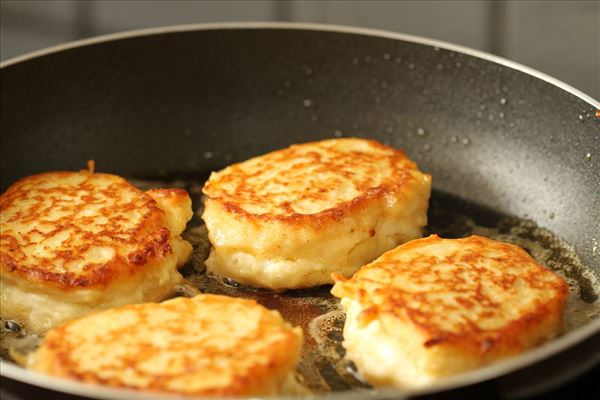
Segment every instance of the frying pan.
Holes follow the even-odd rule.
[[[199,180],[209,171],[289,144],[339,136],[370,137],[402,149],[433,177],[433,203],[453,207],[465,203],[475,216],[500,215],[527,219],[562,238],[588,268],[600,274],[600,120],[595,115],[598,102],[563,83],[527,67],[485,53],[442,42],[406,35],[363,29],[317,25],[277,23],[240,23],[230,24],[182,26],[132,32],[77,42],[10,60],[2,65],[0,174],[2,191],[18,178],[43,171],[82,169],[87,159],[95,159],[99,170],[128,177],[167,180]],[[486,382],[509,395],[522,396],[560,384],[599,363],[600,319],[593,319],[543,346],[506,361],[449,380],[420,392],[393,390],[345,392],[327,395],[333,398],[383,398],[432,393]],[[9,361],[1,360],[3,381],[24,390],[34,390],[18,381],[72,394],[105,398],[133,398],[132,393],[71,383],[27,372]],[[597,300],[596,288],[589,287],[582,294],[590,304]]]

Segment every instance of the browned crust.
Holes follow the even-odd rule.
[[[145,192],[147,194],[153,197],[164,197],[170,199],[174,201],[179,201],[187,199],[189,196],[188,192],[184,189],[180,188],[162,188],[158,189],[151,189]]]
[[[473,265],[479,259],[486,257],[485,253],[476,251],[491,246],[503,253],[497,260],[499,263],[513,265],[528,265],[529,269],[521,276],[529,287],[552,291],[554,295],[546,302],[536,299],[530,311],[508,322],[499,329],[481,329],[473,321],[465,320],[458,333],[445,330],[434,322],[435,312],[407,306],[405,294],[399,289],[383,285],[375,290],[385,293],[385,301],[381,304],[373,302],[373,294],[360,287],[360,281],[367,282],[369,278],[363,278],[361,273],[370,268],[379,268],[393,275],[396,264],[389,252],[374,262],[365,266],[350,280],[334,274],[333,278],[336,283],[333,293],[338,297],[349,297],[355,299],[363,306],[364,310],[359,317],[361,324],[366,324],[374,319],[389,315],[408,322],[422,333],[425,338],[423,346],[427,348],[438,346],[449,346],[466,349],[477,354],[495,353],[506,354],[518,352],[532,344],[523,343],[522,338],[545,323],[555,330],[561,325],[564,306],[569,292],[568,284],[559,276],[535,262],[527,252],[517,246],[491,240],[477,235],[462,239],[453,239],[472,246],[475,250],[458,256],[445,258],[444,263],[462,263]],[[486,312],[492,313],[499,306],[483,293],[480,283],[472,296],[455,298],[462,309],[472,309],[476,305],[482,305]],[[418,249],[429,243],[444,241],[435,234],[425,238],[411,241],[392,251]],[[515,277],[500,274],[493,282],[507,291],[511,289]],[[461,282],[458,277],[447,284],[458,291],[462,282]],[[543,274],[552,276],[554,279],[540,280]],[[419,279],[418,272],[407,279]],[[436,261],[432,258],[431,265],[435,265]]]
[[[172,252],[169,242],[170,236],[169,230],[163,227],[164,213],[156,206],[156,202],[147,194],[134,187],[122,178],[108,174],[93,174],[86,172],[73,172],[61,171],[38,174],[21,179],[13,184],[0,198],[0,215],[18,201],[28,197],[32,193],[23,185],[34,184],[48,179],[67,178],[77,174],[87,177],[77,189],[65,188],[39,189],[33,199],[42,202],[44,193],[69,195],[74,190],[88,190],[88,195],[81,197],[85,201],[94,201],[94,189],[93,180],[99,178],[112,180],[112,184],[101,192],[112,199],[121,191],[127,191],[136,197],[130,204],[119,204],[119,211],[124,212],[135,210],[143,212],[143,216],[136,226],[126,226],[126,222],[119,215],[115,216],[111,208],[101,210],[101,214],[109,219],[106,229],[97,233],[86,231],[86,226],[95,216],[89,217],[89,221],[84,217],[77,220],[66,218],[60,222],[55,230],[45,233],[39,231],[35,233],[45,237],[55,235],[64,229],[76,232],[82,242],[56,253],[56,257],[39,259],[36,265],[31,264],[22,250],[16,237],[3,232],[0,236],[0,266],[3,278],[20,279],[34,285],[49,285],[61,290],[97,287],[140,273],[150,260],[161,259]],[[133,246],[134,250],[129,254],[123,256],[117,254],[108,262],[101,264],[85,264],[80,273],[56,269],[56,265],[79,259],[89,248],[96,245],[101,245],[109,247],[122,246]],[[39,210],[40,206],[35,205],[27,210],[20,211],[8,220],[3,220],[3,225],[18,220],[42,222],[43,210]],[[69,212],[76,212],[83,207],[84,203],[58,204],[54,201],[52,207],[66,207]],[[166,195],[181,196],[188,193],[181,189],[170,189],[164,191]],[[27,241],[27,237],[31,232],[19,232],[20,239]]]
[[[266,354],[260,354],[268,359],[268,363],[256,363],[250,369],[232,376],[232,382],[226,387],[197,390],[179,391],[168,388],[169,381],[180,377],[180,375],[154,374],[149,377],[151,381],[142,388],[129,384],[118,378],[107,379],[98,375],[96,371],[84,372],[79,363],[71,358],[73,345],[77,345],[77,337],[73,341],[68,332],[73,324],[78,324],[78,319],[51,330],[46,336],[43,343],[48,359],[43,362],[45,372],[54,376],[113,387],[152,391],[183,395],[236,396],[259,394],[267,381],[272,380],[274,376],[284,377],[298,359],[302,341],[289,327],[275,323],[276,317],[254,300],[206,294],[197,296],[202,298],[202,302],[196,302],[192,299],[179,298],[176,305],[171,302],[159,304],[144,304],[124,306],[110,311],[134,311],[139,321],[134,327],[114,331],[109,335],[103,336],[98,346],[110,347],[111,343],[118,342],[120,337],[140,333],[138,327],[148,326],[153,316],[152,310],[160,308],[169,310],[182,316],[193,315],[193,308],[212,303],[222,307],[235,302],[243,303],[247,307],[260,307],[262,311],[259,324],[259,329],[254,336],[241,337],[238,347],[226,350],[205,348],[203,356],[209,359],[216,357],[230,357],[242,360],[246,357],[247,350],[253,342],[261,340],[267,335],[276,334],[282,338],[272,344]],[[122,364],[121,369],[135,371],[141,375],[146,374],[138,368],[142,362],[159,353],[162,349],[149,345],[141,346],[136,357],[114,355]],[[185,341],[183,342],[166,342],[181,352],[182,361],[187,367],[186,374],[199,374],[202,370],[190,355],[197,345],[202,347],[202,343]],[[175,323],[163,326],[167,341],[190,334]],[[200,320],[197,324],[210,326],[210,322]],[[218,369],[217,364],[210,367]]]
[[[391,195],[397,196],[401,192],[406,191],[408,186],[417,182],[412,173],[418,171],[416,164],[407,158],[404,152],[385,145],[375,140],[365,139],[349,139],[364,141],[374,148],[389,153],[386,157],[390,167],[391,174],[382,185],[372,187],[367,181],[359,182],[354,182],[357,189],[361,194],[348,201],[339,203],[335,206],[316,213],[306,214],[293,212],[291,201],[276,205],[288,214],[270,213],[259,214],[246,211],[240,205],[240,199],[251,200],[258,202],[270,201],[264,197],[254,196],[252,187],[245,184],[247,176],[241,169],[241,163],[230,165],[230,173],[220,176],[218,180],[210,179],[206,183],[202,192],[208,197],[207,201],[217,204],[226,212],[234,215],[238,218],[251,222],[278,222],[293,225],[305,225],[309,222],[316,229],[333,221],[339,221],[372,203],[373,200],[383,199]],[[318,146],[321,142],[315,141],[292,146],[288,148],[269,153],[264,156],[273,157],[278,161],[290,160],[294,158],[296,149],[308,146]],[[343,164],[334,162],[323,162],[318,153],[313,153],[315,164],[321,164],[323,170],[336,172],[347,177],[348,172],[341,169]],[[312,199],[319,200],[326,196],[327,188],[323,187],[316,192],[299,194],[296,201]],[[226,194],[221,191],[219,186],[238,182],[235,192],[231,194]],[[265,162],[264,169],[252,175],[260,175],[272,166]],[[354,157],[361,157],[360,153],[356,153]],[[423,174],[428,177],[431,175]]]
[[[301,225],[306,226],[307,223],[311,223],[313,228],[317,229],[331,222],[337,222],[345,219],[348,215],[352,215],[370,205],[373,200],[382,199],[395,191],[385,187],[371,188],[364,194],[356,197],[336,207],[333,207],[314,214],[308,214],[294,213],[290,215],[279,215],[270,213],[260,214],[251,213],[244,210],[233,202],[210,198],[209,201],[217,202],[225,211],[247,221],[264,222],[279,222],[291,225]],[[411,177],[407,177],[406,182],[415,179]]]

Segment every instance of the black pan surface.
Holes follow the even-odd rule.
[[[436,42],[390,34],[322,27],[320,31],[299,26],[267,24],[258,29],[248,25],[215,29],[185,28],[125,36],[5,64],[1,70],[0,177],[3,192],[17,178],[38,172],[82,168],[88,159],[95,159],[98,170],[134,178],[193,181],[206,172],[289,144],[339,136],[369,137],[403,149],[418,163],[421,169],[433,175],[434,199],[447,208],[466,202],[481,219],[509,216],[529,220],[568,243],[586,267],[600,274],[600,120],[594,116],[598,103],[570,89],[525,72],[525,68]]]

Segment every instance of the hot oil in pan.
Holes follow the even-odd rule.
[[[308,390],[314,392],[325,392],[369,387],[358,378],[352,366],[343,357],[345,352],[341,344],[344,319],[338,300],[329,294],[330,286],[324,286],[308,290],[295,290],[282,293],[275,293],[243,287],[231,281],[206,276],[204,262],[210,250],[206,229],[200,218],[202,211],[202,200],[201,187],[206,176],[174,181],[132,180],[133,184],[143,189],[158,187],[181,187],[187,189],[192,198],[195,215],[183,236],[195,246],[191,261],[181,270],[188,282],[179,288],[177,295],[191,296],[199,292],[214,293],[255,299],[268,308],[276,309],[292,324],[303,328],[305,335],[305,343],[298,371],[298,380]],[[585,265],[571,247],[547,230],[537,227],[532,221],[506,216],[443,193],[434,191],[430,200],[429,224],[425,233],[436,233],[443,237],[463,237],[476,234],[519,245],[529,252],[536,260],[564,277],[569,284],[571,293],[566,312],[565,331],[570,331],[600,316],[600,276]],[[18,325],[8,321],[2,321],[2,358],[9,358],[7,347],[31,349],[38,340],[22,330],[18,331]]]

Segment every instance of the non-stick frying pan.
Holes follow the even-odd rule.
[[[459,237],[462,231],[452,230],[466,215],[484,229],[512,218],[526,231],[522,237],[541,231],[556,234],[546,250],[558,254],[553,263],[584,266],[584,270],[600,273],[600,120],[595,114],[599,103],[559,81],[528,68],[491,55],[445,43],[410,36],[360,29],[312,25],[262,23],[188,26],[134,32],[85,41],[7,61],[1,68],[1,190],[17,179],[36,172],[82,168],[88,159],[94,159],[99,170],[133,178],[199,185],[208,171],[294,143],[338,136],[370,137],[402,149],[434,178],[430,230]],[[440,391],[487,381],[513,395],[530,393],[565,381],[599,362],[600,319],[590,314],[589,320],[546,345],[502,363],[481,369],[432,387],[429,391]],[[131,398],[131,394],[71,384],[27,372],[3,359],[2,374],[8,378],[71,393],[109,398]],[[580,298],[593,308],[599,292],[581,272],[575,272]],[[406,391],[354,391],[356,397],[403,397]],[[348,399],[348,391],[338,395]]]

